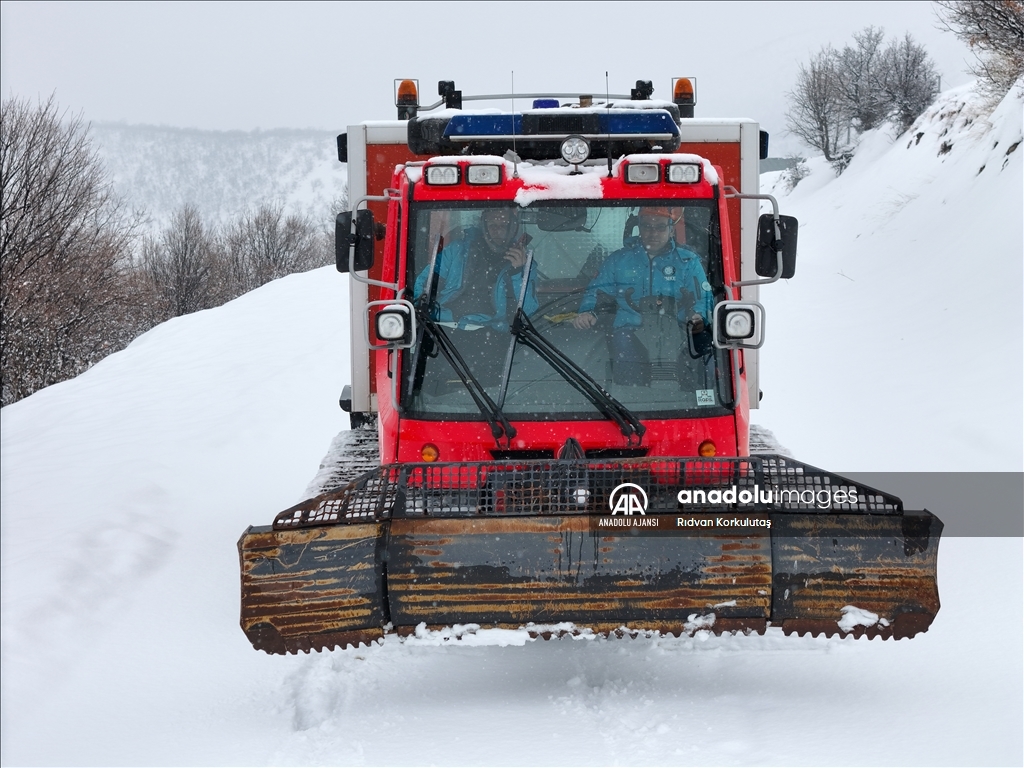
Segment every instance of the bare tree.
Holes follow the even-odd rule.
[[[328,263],[330,255],[325,237],[309,217],[294,214],[286,216],[282,204],[264,204],[252,211],[247,211],[226,228],[223,237],[224,246],[234,281],[236,294],[244,293],[268,282],[291,273],[308,270]]]
[[[148,237],[142,242],[141,267],[148,283],[153,322],[157,322],[219,305],[227,298],[223,276],[223,261],[215,238],[204,223],[198,209],[192,205],[186,205],[175,213],[169,225],[158,238]]]
[[[1024,3],[1020,0],[940,0],[938,14],[941,26],[955,34],[974,50],[979,60],[977,65],[972,68],[973,73],[981,79],[993,96],[1002,97],[1024,73]]]
[[[846,46],[838,55],[839,82],[848,115],[855,128],[862,132],[876,127],[888,117],[889,107],[881,84],[884,55],[882,45],[884,41],[884,29],[870,26],[853,35],[855,46]]]
[[[891,120],[902,134],[937,96],[937,74],[924,48],[916,43],[909,34],[883,48],[884,30],[868,27],[854,35],[854,44],[837,51],[829,46],[823,49],[799,70],[796,87],[789,95],[790,107],[787,117],[790,131],[821,152],[837,171],[842,172],[850,160],[859,135]]]
[[[830,163],[841,162],[847,147],[845,139],[850,118],[844,94],[838,53],[830,46],[826,46],[805,65],[800,66],[794,90],[789,93],[790,109],[787,115],[787,123],[790,131],[811,146],[821,152]]]
[[[898,127],[900,133],[906,131],[935,98],[938,92],[938,75],[925,49],[914,41],[908,32],[903,39],[892,44],[884,51],[881,72],[881,87],[888,109],[888,116]]]
[[[14,402],[41,388],[76,375],[108,353],[122,347],[133,336],[126,275],[135,223],[111,188],[109,181],[90,143],[87,130],[80,117],[68,118],[52,98],[37,105],[14,98],[4,101],[0,110],[0,319],[0,363],[3,405]]]

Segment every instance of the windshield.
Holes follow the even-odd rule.
[[[710,326],[714,303],[724,298],[717,216],[713,201],[678,201],[627,205],[620,201],[559,202],[522,208],[516,205],[420,204],[412,209],[407,281],[414,301],[426,311],[459,352],[471,374],[509,419],[549,420],[601,418],[593,403],[545,358],[515,339],[509,328],[519,306],[539,335],[635,415],[646,418],[720,415],[731,405],[732,393],[727,354],[711,347]],[[459,375],[428,335],[404,355],[402,407],[406,416],[430,419],[482,419],[480,411]]]

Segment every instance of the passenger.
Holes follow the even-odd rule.
[[[698,335],[710,324],[714,301],[711,288],[698,255],[690,249],[675,242],[673,232],[681,214],[680,210],[663,207],[643,207],[639,213],[640,242],[610,254],[588,287],[572,324],[578,329],[588,329],[598,324],[597,310],[599,295],[604,294],[614,300],[615,312],[610,328],[606,329],[614,383],[649,386],[652,379],[652,358],[661,363],[675,364],[677,375],[681,377],[684,370],[694,367],[686,362],[689,357],[688,325]]]
[[[491,208],[480,213],[480,226],[467,231],[465,236],[445,247],[438,256],[436,267],[438,285],[436,294],[437,314],[435,318],[442,322],[455,322],[460,330],[482,325],[498,330],[507,330],[512,313],[518,302],[529,238],[523,234],[518,208]],[[536,311],[538,307],[534,286],[536,281],[531,279],[523,309],[529,314]],[[429,267],[416,278],[413,297],[419,298],[427,286]]]

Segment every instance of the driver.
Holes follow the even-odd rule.
[[[464,236],[444,248],[438,256],[436,263],[437,283],[435,320],[455,324],[461,329],[477,326],[484,326],[498,330],[507,330],[511,314],[518,302],[529,239],[522,231],[521,219],[518,207],[488,208],[481,213],[478,227],[469,229]],[[530,280],[523,308],[529,315],[538,309],[533,280]],[[429,267],[421,272],[414,285],[414,298],[418,298],[424,291],[428,281]]]
[[[518,304],[530,237],[524,234],[518,207],[486,208],[480,215],[479,226],[468,229],[463,236],[446,246],[438,255],[435,263],[436,283],[432,316],[437,321],[454,327],[449,335],[475,378],[488,388],[500,382],[508,346],[511,316]],[[434,372],[441,377],[432,383],[423,383],[423,389],[439,395],[462,385],[453,372],[442,366]],[[529,314],[539,309],[533,279],[529,279],[523,310]],[[428,265],[417,277],[413,290],[414,300],[420,297],[426,289],[430,270]]]
[[[573,324],[578,329],[590,329],[598,323],[596,310],[599,294],[605,294],[615,300],[615,314],[608,337],[613,383],[649,386],[651,381],[651,352],[659,360],[676,359],[688,328],[699,334],[710,321],[713,309],[713,294],[699,257],[695,252],[674,242],[675,225],[681,217],[681,210],[664,207],[642,207],[639,212],[639,242],[611,254],[587,288]]]

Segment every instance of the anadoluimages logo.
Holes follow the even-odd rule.
[[[647,493],[639,486],[632,483],[623,483],[613,489],[609,497],[609,505],[612,516],[621,512],[625,515],[633,515],[635,512],[645,516],[648,503]]]

